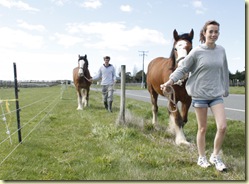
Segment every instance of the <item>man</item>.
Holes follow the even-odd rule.
[[[104,105],[105,108],[110,112],[112,112],[113,92],[114,90],[113,88],[114,84],[116,81],[116,75],[115,68],[109,63],[110,61],[110,56],[105,56],[104,59],[104,64],[99,68],[98,73],[98,74],[91,79],[92,81],[97,80],[99,80],[101,77],[102,94]]]

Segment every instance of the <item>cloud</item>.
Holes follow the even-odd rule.
[[[196,14],[204,14],[206,10],[206,9],[203,5],[202,1],[200,0],[193,0],[192,3],[193,8],[194,7]]]
[[[42,25],[33,25],[29,24],[26,22],[22,20],[18,20],[17,23],[18,21],[18,26],[21,28],[33,31],[33,30],[36,31],[42,32],[45,31],[45,27]]]
[[[52,0],[53,4],[54,3],[58,6],[63,6],[70,0]]]
[[[79,43],[81,43],[85,40],[79,37],[69,35],[63,34],[55,33],[55,37],[51,39],[55,39],[56,40],[58,44],[62,45],[67,48],[75,45]]]
[[[121,5],[120,8],[121,11],[126,12],[131,12],[132,10],[131,6],[129,5]]]
[[[41,48],[44,44],[44,42],[43,37],[29,34],[23,31],[9,28],[10,27],[4,27],[0,28],[0,41],[1,39],[0,46],[2,48],[17,48],[24,47],[30,49],[37,49]]]
[[[73,68],[77,66],[77,62],[78,56],[77,54],[73,54],[66,52],[61,53],[35,52],[15,50],[6,50],[0,48],[1,55],[0,56],[0,60],[5,62],[0,62],[0,72],[1,80],[13,80],[13,62],[15,62],[17,66],[18,78],[19,81],[24,80],[59,80],[72,79],[72,72]]]
[[[156,30],[144,28],[137,26],[128,29],[124,23],[116,22],[105,22],[107,23],[99,22],[91,22],[93,23],[83,24],[75,23],[67,24],[67,30],[70,34],[74,34],[78,35],[83,38],[87,37],[89,39],[85,40],[84,46],[88,47],[102,49],[124,50],[128,50],[130,47],[134,47],[143,45],[147,44],[158,44],[163,45],[168,43],[164,38],[162,33]]]
[[[202,6],[203,6],[201,1],[199,0],[194,0],[192,3],[192,5],[196,8],[202,8]]]
[[[89,8],[96,9],[102,6],[102,4],[100,0],[85,0],[80,6],[85,8]]]
[[[0,0],[0,5],[1,5],[8,8],[15,8],[26,11],[37,11],[35,12],[39,11],[39,9],[31,7],[30,5],[19,0],[20,1],[10,0]]]

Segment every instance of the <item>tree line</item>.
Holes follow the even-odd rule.
[[[235,74],[233,74],[230,72],[229,71],[230,86],[245,86],[245,71],[240,72],[237,70]],[[135,73],[136,69],[134,69],[133,74],[130,72],[126,72],[126,83],[141,83],[142,81],[142,74],[144,74],[144,83],[146,83],[146,73],[141,70]],[[121,77],[121,72],[118,73],[119,77]]]
[[[240,72],[237,70],[235,74],[230,73],[232,72],[229,73],[230,85],[233,86],[245,86],[245,75],[246,75],[245,71]]]

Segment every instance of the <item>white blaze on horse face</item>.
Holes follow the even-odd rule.
[[[83,72],[84,60],[80,60],[80,67],[78,73],[79,76],[83,76]]]
[[[175,46],[176,51],[177,49],[177,55],[178,55],[176,60],[180,59],[180,58],[188,56],[187,55],[187,49],[186,51],[187,42],[183,40],[182,40],[178,42],[177,43]]]
[[[178,63],[178,67],[182,65],[184,61],[185,60],[181,58],[185,58],[187,55],[188,54],[186,49],[187,45],[187,41],[182,40],[178,42],[177,43],[175,46],[175,48],[177,52],[177,57],[176,61],[178,62],[177,65]],[[184,80],[188,78],[188,74],[186,73],[184,77],[176,82],[174,83],[180,86],[183,84]]]

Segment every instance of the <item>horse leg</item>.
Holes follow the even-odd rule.
[[[83,107],[86,107],[88,105],[87,102],[87,90],[86,89],[82,89],[82,103]]]
[[[152,124],[156,126],[158,125],[157,118],[158,111],[158,107],[157,103],[158,95],[154,90],[151,90],[150,92],[152,107],[152,116],[153,114]]]
[[[173,109],[177,108],[178,109],[174,112],[169,112],[170,121],[170,125],[173,125],[174,127],[175,134],[176,138],[175,136],[175,141],[177,145],[184,144],[190,145],[189,144],[189,142],[187,142],[186,138],[183,131],[183,126],[184,124],[181,116],[179,112],[179,109],[172,103],[169,104],[169,105],[171,109]]]
[[[186,101],[182,102],[181,110],[181,114],[183,121],[183,126],[187,123],[188,119],[188,114],[189,108],[191,104],[192,99],[190,98],[192,97],[188,97]]]
[[[89,87],[86,91],[86,106],[89,106]]]
[[[77,110],[83,110],[82,102],[82,98],[81,89],[78,89],[77,91],[78,101],[78,105]]]

